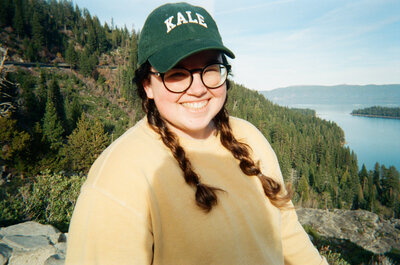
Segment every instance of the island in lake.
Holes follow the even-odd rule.
[[[371,107],[353,110],[350,115],[361,116],[371,117],[382,118],[389,118],[400,119],[400,108],[398,107],[387,107],[375,106]]]

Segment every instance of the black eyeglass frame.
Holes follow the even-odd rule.
[[[183,93],[189,89],[193,82],[193,73],[198,72],[200,72],[200,78],[204,86],[208,88],[209,89],[215,89],[221,86],[225,83],[227,79],[231,69],[231,65],[224,63],[211,63],[202,68],[199,68],[190,70],[183,67],[177,67],[173,69],[182,69],[189,72],[190,74],[190,82],[187,88],[186,88],[179,92],[170,90],[165,83],[164,78],[164,77],[166,73],[164,73],[149,71],[149,73],[161,78],[165,88],[170,92],[173,93],[180,94],[178,93]],[[226,73],[225,80],[219,85],[215,87],[212,87],[208,86],[204,83],[203,76],[204,72],[208,67],[214,65],[219,65],[220,68],[222,66],[226,68]]]

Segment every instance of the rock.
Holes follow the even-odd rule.
[[[0,229],[0,265],[39,265],[64,264],[66,248],[66,235],[62,233],[51,225],[44,225],[34,222],[26,222]]]
[[[7,264],[8,261],[11,256],[12,250],[12,248],[8,247],[6,244],[0,243],[0,265],[4,265]]]
[[[34,249],[33,250],[25,251],[15,250],[12,255],[12,256],[9,260],[9,261],[8,265],[43,265],[48,258],[53,255],[56,254],[56,250],[53,246],[49,245],[48,246]]]
[[[50,242],[48,238],[44,236],[31,236],[17,235],[13,235],[11,236],[6,236],[2,238],[2,241],[14,249],[27,250],[35,249],[39,248],[44,247],[50,244]]]
[[[65,261],[65,256],[61,256],[57,254],[50,256],[44,263],[44,265],[63,265]]]
[[[376,254],[382,254],[388,252],[393,248],[400,249],[400,230],[396,227],[399,223],[397,219],[385,220],[373,213],[363,210],[342,210],[336,209],[330,210],[326,210],[306,208],[299,208],[296,210],[301,224],[310,226],[322,236],[331,238],[344,239],[349,241],[359,246]]]
[[[51,236],[55,234],[60,234],[60,231],[56,228],[50,225],[44,225],[31,221],[30,221],[22,223],[3,228],[0,228],[0,236],[22,235],[27,236]]]

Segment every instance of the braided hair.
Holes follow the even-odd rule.
[[[195,195],[196,203],[204,212],[209,212],[218,202],[217,192],[222,192],[224,190],[202,183],[200,177],[195,171],[182,146],[180,145],[178,136],[168,128],[166,122],[161,116],[153,100],[148,98],[143,87],[143,83],[149,76],[151,66],[148,61],[136,70],[135,75],[135,80],[137,87],[137,92],[142,101],[142,110],[146,113],[148,122],[150,126],[155,132],[159,134],[163,142],[169,149],[181,168],[186,183],[196,189]],[[225,107],[226,99],[222,108],[213,119],[218,134],[220,134],[220,140],[222,145],[231,152],[234,157],[239,161],[239,165],[243,173],[249,176],[257,176],[262,184],[264,192],[274,206],[281,208],[287,205],[293,195],[290,186],[287,186],[286,193],[282,193],[282,185],[270,177],[266,176],[262,173],[258,164],[254,162],[250,155],[250,146],[237,140],[233,134],[230,126],[228,113]],[[227,89],[229,89],[230,83],[228,79],[226,82]],[[226,62],[224,55],[222,59]]]

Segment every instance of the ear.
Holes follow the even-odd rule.
[[[145,79],[143,82],[143,87],[147,96],[147,98],[152,99],[154,99],[154,96],[153,89],[150,83],[150,79]]]

